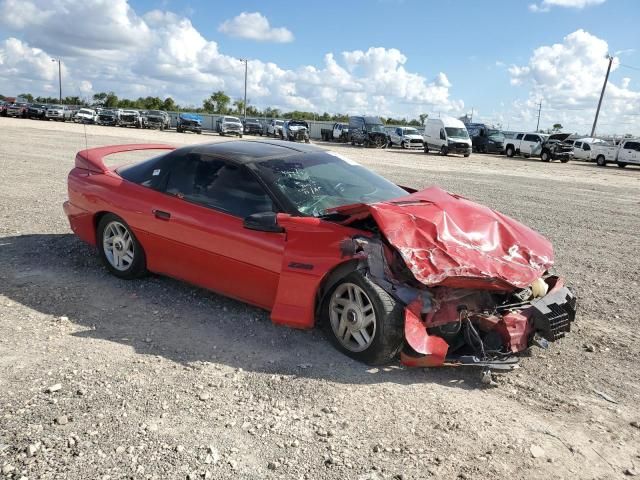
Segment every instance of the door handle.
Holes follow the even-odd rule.
[[[171,216],[172,215],[168,212],[163,211],[159,210],[153,210],[153,213],[156,218],[164,220],[169,220]]]

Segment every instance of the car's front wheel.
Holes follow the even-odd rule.
[[[125,279],[131,279],[139,277],[146,273],[146,261],[144,251],[130,228],[123,219],[113,214],[106,214],[99,220],[97,231],[97,240],[100,256],[109,271],[116,276]]]
[[[381,288],[357,272],[348,275],[334,286],[324,299],[322,307],[323,323],[328,336],[337,349],[357,360],[372,365],[384,364],[393,360],[402,346],[403,342],[404,307]]]

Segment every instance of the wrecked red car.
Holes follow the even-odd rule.
[[[179,149],[164,145],[122,145],[80,151],[68,179],[69,200],[63,205],[73,231],[83,240],[96,247],[107,269],[119,278],[132,279],[149,272],[171,276],[269,310],[274,323],[309,329],[320,323],[337,349],[367,364],[384,364],[399,356],[406,366],[429,366],[469,364],[508,368],[514,364],[514,353],[564,337],[575,317],[576,299],[562,278],[548,274],[553,262],[553,247],[544,237],[505,215],[435,187],[420,191],[396,185],[343,156],[308,145],[277,142],[241,141],[187,146]],[[112,169],[106,167],[102,158],[113,153],[147,149],[167,151],[139,163]]]

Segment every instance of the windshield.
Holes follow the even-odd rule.
[[[385,130],[384,126],[381,124],[367,124],[365,127],[367,132],[376,133],[386,133]]]
[[[275,125],[277,125],[281,126],[285,123],[282,121],[277,120],[276,122],[275,120]]]
[[[61,109],[64,108],[60,105],[52,105],[48,108],[51,109]]]
[[[445,131],[446,131],[448,137],[462,138],[466,139],[469,138],[466,128],[449,127],[445,127]]]
[[[77,112],[79,113],[86,114],[92,114],[95,113],[91,110],[87,109],[81,109]]]
[[[151,110],[146,112],[147,115],[162,115],[162,112],[157,110]]]
[[[407,135],[419,135],[419,132],[414,128],[405,128],[404,130],[404,134]]]
[[[495,133],[490,133],[488,136],[488,138],[496,142],[504,142],[505,140],[505,136],[501,132],[497,132]]]
[[[224,120],[226,122],[240,123],[240,120],[238,118],[234,117],[225,117]]]
[[[318,217],[326,214],[328,209],[346,205],[361,203],[370,203],[392,199],[407,195],[407,192],[389,181],[365,168],[353,161],[333,152],[319,152],[282,159],[276,159],[260,162],[256,164],[261,173],[262,178],[282,193],[295,207],[301,214]]]

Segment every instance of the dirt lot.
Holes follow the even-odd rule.
[[[197,478],[389,479],[620,478],[640,473],[640,373],[638,320],[640,263],[640,168],[601,168],[578,162],[563,164],[489,156],[443,157],[399,150],[381,151],[339,146],[333,147],[401,184],[422,187],[435,183],[513,216],[548,236],[555,245],[558,269],[579,292],[579,314],[572,334],[546,351],[535,349],[522,358],[520,370],[497,376],[498,387],[484,388],[477,369],[405,369],[398,365],[372,369],[335,352],[319,331],[304,332],[273,326],[265,312],[170,279],[153,276],[133,283],[115,279],[102,267],[95,252],[72,236],[60,204],[66,199],[66,178],[76,152],[86,144],[82,126],[0,118],[0,471],[8,478],[48,479]],[[87,126],[87,145],[156,141],[177,143],[226,140],[216,136],[143,131]]]

